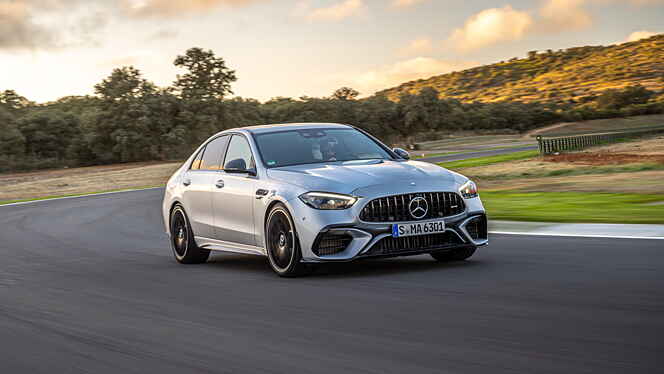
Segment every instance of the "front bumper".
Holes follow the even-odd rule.
[[[315,210],[298,201],[291,201],[299,239],[301,245],[303,262],[329,262],[350,261],[361,258],[405,256],[473,246],[483,246],[489,243],[486,234],[486,214],[479,198],[465,200],[466,210],[460,214],[444,218],[446,230],[444,234],[427,235],[396,239],[392,237],[392,223],[413,223],[409,222],[372,223],[359,221],[359,212],[364,205],[359,202],[352,209],[336,211],[327,211]],[[332,253],[320,250],[321,241],[330,238],[338,238],[345,241],[343,250]],[[481,220],[484,225],[477,225]]]

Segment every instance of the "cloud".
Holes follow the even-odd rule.
[[[153,33],[146,38],[147,41],[165,40],[170,39],[176,38],[179,34],[179,31],[175,30],[164,29]]]
[[[627,0],[631,3],[637,5],[651,5],[664,4],[664,0]],[[617,3],[617,0],[613,0],[616,1]]]
[[[347,81],[343,83],[351,86],[365,94],[370,94],[379,90],[392,87],[403,83],[409,81],[426,78],[436,75],[463,70],[478,65],[478,62],[460,61],[450,61],[442,60],[426,57],[418,57],[398,62],[394,64],[381,67],[355,75],[350,82]]]
[[[655,32],[643,30],[639,31],[637,31],[630,34],[624,42],[632,42],[651,37],[662,33],[660,32]]]
[[[420,55],[429,53],[434,50],[433,43],[430,38],[420,38],[411,41],[407,46],[400,49],[398,53],[405,56],[410,55]]]
[[[538,24],[539,31],[544,32],[554,32],[576,30],[584,29],[592,25],[592,18],[583,7],[587,0],[548,0],[539,11],[541,20]]]
[[[6,49],[10,50],[21,49],[29,49],[44,45],[48,45],[51,41],[51,35],[46,28],[34,23],[32,14],[27,2],[18,1],[0,3],[0,49]]]
[[[429,1],[430,0],[393,0],[392,2],[392,6],[398,8],[404,8],[413,6],[424,2]]]
[[[102,16],[95,5],[88,6],[85,12],[80,12],[80,5],[84,4],[84,0],[12,0],[0,2],[0,50],[15,50],[56,49],[86,44],[96,44],[93,34],[105,25],[107,19]]]
[[[501,8],[493,8],[484,10],[472,16],[467,20],[462,28],[456,28],[446,42],[460,50],[465,51],[475,49],[500,42],[521,40],[534,23],[533,19],[528,12],[514,10],[509,4]]]
[[[121,0],[121,9],[127,14],[131,16],[142,17],[174,17],[179,16],[185,13],[202,12],[223,6],[236,7],[245,6],[265,0]]]
[[[365,11],[366,7],[363,0],[344,0],[342,1],[327,7],[315,8],[312,9],[309,1],[305,0],[298,3],[294,12],[297,15],[302,16],[310,21],[339,21],[354,16],[358,15]]]

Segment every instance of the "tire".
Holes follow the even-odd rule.
[[[270,266],[279,276],[286,277],[294,277],[304,274],[305,270],[305,265],[301,261],[302,256],[298,236],[291,216],[286,207],[282,203],[277,203],[269,212],[265,227],[266,252]]]
[[[174,256],[177,261],[182,264],[197,264],[206,262],[210,254],[210,250],[202,249],[197,246],[194,239],[194,234],[191,228],[187,215],[182,206],[178,204],[173,209],[171,213],[170,224],[170,241]]]
[[[440,262],[463,261],[471,257],[476,251],[477,247],[473,246],[471,247],[466,247],[450,251],[440,252],[433,252],[429,254],[436,260]]]

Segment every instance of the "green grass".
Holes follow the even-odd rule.
[[[467,152],[464,151],[460,152],[451,152],[441,153],[427,154],[423,156],[421,154],[414,157],[412,158],[415,159],[419,159],[426,158],[443,156],[457,154],[469,153],[471,151]]]
[[[464,160],[455,161],[439,163],[439,165],[449,169],[458,169],[472,167],[485,166],[505,162],[521,160],[531,159],[539,156],[539,152],[535,150],[530,151],[523,151],[499,155],[475,158]]]
[[[54,195],[32,198],[25,199],[13,200],[0,201],[0,206],[9,204],[36,201],[46,200],[69,197],[75,197],[107,193],[128,191],[144,189],[153,188],[163,187],[165,185],[159,185],[157,186],[148,186],[138,187],[127,189],[118,189],[98,191],[80,193],[72,194]]]
[[[517,173],[506,174],[484,175],[478,176],[484,180],[508,180],[524,178],[540,178],[566,176],[589,175],[599,175],[619,173],[640,172],[645,171],[664,170],[664,164],[652,163],[634,163],[636,164],[600,166],[592,166],[564,169],[548,170],[544,169]]]
[[[633,223],[664,224],[664,205],[648,205],[648,203],[664,202],[664,194],[591,193],[573,192],[535,192],[531,193],[514,191],[483,191],[481,197],[490,218],[501,220],[556,222],[589,223]]]
[[[468,150],[453,152],[447,152],[441,153],[427,154],[423,156],[421,154],[417,156],[413,157],[413,159],[417,159],[435,157],[450,155],[461,154],[490,151],[495,150],[500,150],[518,148],[524,147],[525,145],[519,144],[521,145],[496,147],[477,149]],[[417,151],[413,151],[413,153],[417,153]],[[534,142],[533,145],[537,145]]]

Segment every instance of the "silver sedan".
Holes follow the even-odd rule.
[[[282,277],[298,275],[315,263],[355,260],[365,258],[429,254],[438,261],[460,261],[472,256],[477,247],[488,244],[486,214],[474,182],[459,174],[433,164],[409,160],[409,154],[400,148],[391,149],[361,129],[341,124],[289,124],[246,127],[223,131],[206,140],[168,181],[163,202],[163,217],[174,255],[178,263],[205,263],[213,250],[234,252],[266,256],[273,270]]]

